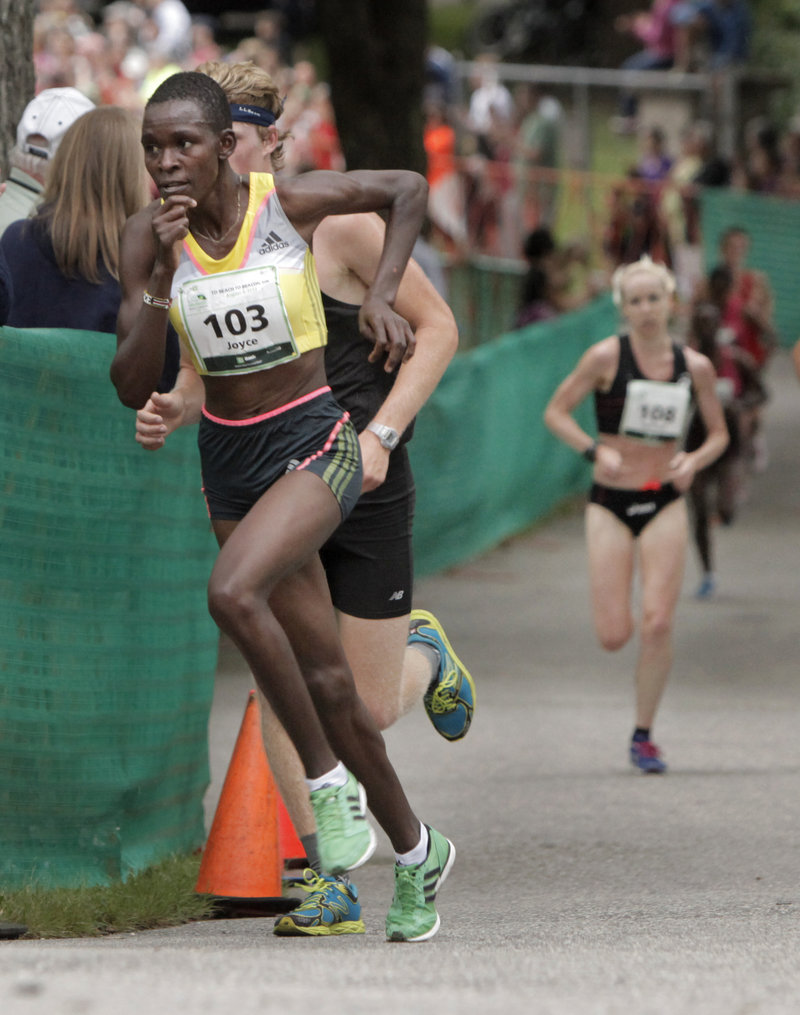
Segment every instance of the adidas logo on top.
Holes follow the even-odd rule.
[[[289,246],[288,242],[283,240],[275,231],[271,231],[261,244],[258,253],[261,254],[271,253]]]

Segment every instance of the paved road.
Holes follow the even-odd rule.
[[[569,513],[466,566],[420,583],[417,599],[438,613],[479,680],[479,711],[468,739],[452,746],[437,738],[420,710],[387,733],[390,750],[417,810],[455,840],[459,858],[439,900],[443,929],[434,941],[419,946],[387,945],[382,920],[391,897],[391,857],[386,839],[358,878],[369,932],[364,936],[316,941],[274,939],[268,920],[234,920],[93,941],[0,943],[0,1010],[5,1015],[166,1012],[436,1013],[446,1015],[509,1011],[553,1015],[786,1015],[800,1011],[800,885],[798,881],[800,754],[797,665],[800,552],[800,390],[784,353],[771,371],[774,398],[768,411],[771,462],[733,528],[718,532],[719,595],[708,603],[693,600],[697,566],[690,561],[679,618],[675,669],[656,732],[671,768],[666,777],[639,777],[627,767],[626,744],[632,721],[632,652],[604,655],[591,635],[580,513]],[[227,663],[221,668],[211,727],[213,778],[208,805],[212,812],[244,707],[249,680]]]

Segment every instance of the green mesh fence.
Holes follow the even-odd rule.
[[[616,330],[618,315],[610,299],[606,297],[581,310],[509,334],[457,356],[419,416],[413,442],[409,445],[417,484],[417,512],[415,522],[416,572],[427,575],[475,556],[540,519],[566,498],[588,488],[590,478],[589,465],[545,430],[541,415],[552,393],[588,346]],[[591,400],[586,400],[575,415],[590,433],[594,425]]]
[[[494,341],[496,337],[512,329],[519,305],[522,281],[526,268],[525,263],[486,257],[476,257],[464,262],[453,264],[448,271],[449,289],[448,300],[459,327],[459,347],[463,352],[483,343]]]
[[[749,232],[751,241],[747,264],[766,273],[772,285],[775,297],[775,320],[781,345],[792,346],[800,336],[800,303],[797,299],[797,266],[800,259],[800,202],[786,200],[758,194],[714,188],[704,190],[701,200],[701,226],[705,266],[710,269],[719,262],[718,244],[721,234],[730,226],[742,226]]]
[[[136,871],[176,850],[193,849],[204,839],[202,799],[208,780],[207,731],[218,639],[205,604],[205,585],[216,552],[199,489],[199,469],[193,429],[174,434],[163,451],[147,454],[133,441],[133,414],[119,405],[107,374],[114,338],[90,332],[0,329],[3,406],[0,610],[0,889],[35,882],[47,885],[98,883]],[[419,574],[431,573],[474,556],[547,514],[557,503],[589,486],[589,466],[544,430],[541,413],[553,390],[588,345],[616,329],[616,312],[605,298],[579,312],[505,336],[456,358],[420,417],[411,449],[419,491],[415,541]],[[578,411],[583,424],[591,429],[590,402]]]
[[[107,375],[115,339],[106,333],[0,328],[2,411],[2,539],[0,551],[0,887],[94,883],[124,876],[174,852],[201,846],[204,836],[202,799],[208,782],[207,723],[212,695],[218,635],[205,606],[205,586],[216,551],[199,488],[199,465],[193,430],[174,434],[163,451],[148,454],[133,441],[134,415],[119,403]]]

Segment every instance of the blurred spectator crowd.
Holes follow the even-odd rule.
[[[428,50],[424,113],[424,142],[428,160],[430,241],[453,264],[480,253],[531,265],[527,250],[537,235],[559,236],[563,208],[577,198],[565,188],[564,171],[568,163],[570,114],[554,90],[532,83],[505,84],[495,56],[478,53],[468,82],[457,79],[453,54],[433,45]],[[193,69],[207,59],[249,60],[271,73],[286,98],[280,126],[292,136],[284,172],[295,173],[314,168],[345,169],[328,87],[309,60],[300,58],[282,7],[277,3],[253,15],[252,34],[223,46],[215,17],[190,15],[181,0],[121,0],[95,5],[90,16],[81,0],[37,0],[34,34],[36,89],[73,86],[99,105],[113,105],[138,112],[161,79],[179,69]],[[619,100],[634,130],[640,149],[626,176],[606,184],[602,222],[564,245],[559,282],[542,296],[542,278],[528,275],[526,303],[538,302],[537,314],[573,306],[595,294],[614,267],[648,253],[674,268],[687,296],[696,281],[699,222],[697,196],[701,187],[724,186],[789,197],[800,196],[800,117],[781,129],[767,120],[752,121],[743,132],[742,150],[734,159],[723,158],[716,149],[712,125],[700,120],[687,124],[674,148],[660,127],[638,123],[628,95]],[[622,65],[641,68],[719,69],[747,58],[750,16],[745,0],[654,0],[649,9],[620,18],[615,28],[643,48]]]
[[[702,264],[698,196],[704,187],[725,187],[790,198],[800,197],[800,116],[781,129],[764,118],[744,125],[740,152],[727,159],[716,149],[713,125],[698,118],[670,137],[661,125],[640,121],[636,97],[622,93],[610,130],[635,153],[627,172],[605,180],[600,219],[576,239],[563,239],[564,221],[575,208],[593,205],[589,172],[576,190],[568,181],[570,115],[553,89],[529,81],[508,86],[494,54],[477,54],[468,81],[457,77],[454,55],[436,46],[428,47],[424,99],[424,143],[430,192],[428,229],[414,254],[442,291],[447,285],[433,276],[443,263],[475,262],[482,255],[514,262],[520,286],[512,326],[522,328],[579,307],[607,288],[614,268],[648,254],[675,270],[683,311],[681,337],[707,352],[719,372],[734,446],[718,476],[718,516],[728,525],[746,495],[749,476],[767,464],[761,413],[768,398],[762,373],[777,342],[770,280],[747,264],[750,235],[738,226],[725,232],[715,265]],[[87,12],[79,0],[37,0],[34,34],[35,90],[78,89],[77,98],[138,113],[161,80],[178,70],[192,70],[207,60],[251,61],[271,75],[285,98],[280,127],[292,136],[283,172],[345,168],[329,91],[310,60],[302,58],[284,11],[277,4],[253,15],[251,35],[223,45],[215,17],[190,15],[181,0],[115,0]],[[715,75],[747,58],[749,14],[745,0],[654,0],[649,9],[619,19],[615,27],[644,46],[622,65],[630,70],[705,70]],[[695,499],[696,538],[703,568],[702,596],[714,592],[705,486]],[[7,290],[0,257],[0,311]],[[18,151],[20,160],[36,150]]]
[[[313,64],[305,60],[292,61],[293,41],[280,8],[268,8],[253,16],[253,34],[242,39],[233,47],[223,47],[218,40],[220,23],[211,15],[191,15],[181,0],[118,0],[99,7],[93,17],[85,12],[79,0],[37,0],[34,27],[34,59],[37,92],[47,88],[74,86],[99,105],[114,105],[138,112],[161,81],[178,70],[192,70],[206,60],[251,61],[272,74],[286,96],[282,126],[291,131],[294,140],[287,172],[297,172],[311,168],[344,169],[327,83],[318,80]]]

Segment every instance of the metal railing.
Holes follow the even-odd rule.
[[[700,115],[715,125],[719,153],[731,157],[736,150],[743,122],[742,112],[745,95],[766,100],[771,92],[791,89],[793,82],[789,75],[767,69],[740,65],[713,72],[650,71],[528,64],[496,63],[491,66],[499,79],[507,83],[529,83],[553,85],[571,90],[573,100],[573,114],[578,140],[577,168],[589,169],[591,152],[591,92],[599,90],[624,91],[690,97],[696,102]],[[462,95],[466,96],[470,79],[486,72],[486,65],[479,62],[457,61],[454,69]]]

